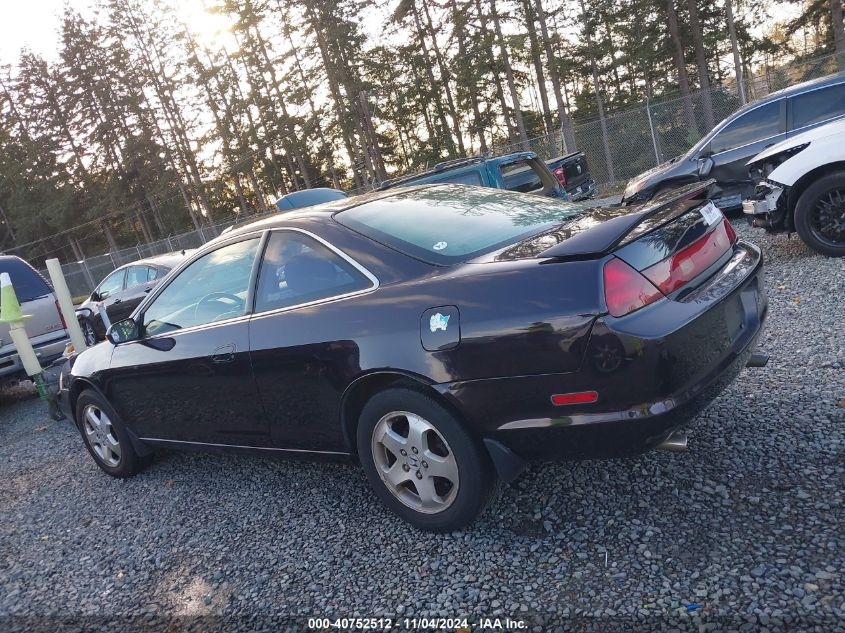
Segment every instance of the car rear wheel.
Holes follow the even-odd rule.
[[[493,476],[488,457],[479,443],[469,435],[455,416],[433,398],[409,389],[391,389],[375,395],[366,405],[361,415],[357,432],[357,443],[360,460],[370,483],[380,500],[396,514],[419,529],[437,532],[453,531],[469,525],[483,510],[490,495]]]
[[[86,447],[96,463],[106,473],[117,478],[127,478],[139,472],[148,466],[151,461],[151,456],[140,456],[134,449],[127,433],[113,408],[99,394],[92,390],[86,390],[79,396],[76,406],[76,420]]]
[[[824,176],[809,186],[803,193],[797,202],[794,219],[796,231],[804,242],[815,251],[828,256],[835,257],[845,256],[845,172],[841,171]]]

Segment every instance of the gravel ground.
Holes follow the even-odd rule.
[[[150,469],[128,482],[109,479],[97,469],[70,424],[50,422],[40,401],[20,391],[0,397],[0,630],[56,629],[59,617],[115,630],[162,625],[256,629],[306,629],[306,620],[266,620],[271,616],[324,616],[465,617],[476,631],[481,617],[521,619],[533,630],[796,630],[845,631],[843,487],[845,480],[845,349],[843,297],[845,262],[813,255],[798,239],[767,235],[739,225],[738,232],[764,246],[771,316],[760,348],[772,357],[767,368],[744,370],[737,382],[701,415],[691,435],[691,450],[684,454],[652,453],[630,460],[535,466],[514,485],[504,487],[494,508],[469,530],[448,535],[420,534],[387,513],[369,492],[361,469],[348,464],[319,464],[193,453],[162,453]],[[124,618],[104,625],[103,616]]]

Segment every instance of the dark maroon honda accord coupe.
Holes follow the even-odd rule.
[[[576,204],[511,192],[454,185],[425,185],[346,199],[258,221],[227,233],[189,257],[139,305],[130,318],[112,325],[106,341],[74,357],[61,374],[60,404],[77,425],[94,461],[110,476],[129,477],[149,464],[154,446],[252,451],[263,454],[356,457],[378,497],[394,512],[419,528],[444,532],[468,525],[484,507],[495,479],[513,480],[527,461],[623,456],[684,442],[683,428],[748,362],[766,314],[759,249],[737,237],[722,213],[707,200],[708,183],[697,183],[664,195],[640,207],[584,209]]]

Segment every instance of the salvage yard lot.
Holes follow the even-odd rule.
[[[374,498],[359,467],[340,463],[310,463],[194,453],[161,453],[150,469],[128,481],[111,480],[95,466],[69,422],[51,422],[38,399],[5,393],[0,399],[0,615],[135,615],[141,620],[175,614],[370,616],[518,617],[546,630],[575,621],[604,630],[624,627],[634,617],[650,628],[702,621],[766,624],[772,629],[845,630],[843,486],[845,479],[845,268],[842,261],[815,256],[799,240],[752,231],[738,222],[738,233],[764,247],[770,314],[760,351],[772,355],[768,368],[744,370],[739,379],[696,420],[687,454],[651,453],[632,460],[536,465],[513,485],[503,487],[493,508],[468,530],[445,536],[418,532],[392,515]],[[25,628],[23,622],[11,617],[3,629]],[[248,622],[229,620],[229,629]]]

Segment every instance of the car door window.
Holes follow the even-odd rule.
[[[783,132],[780,101],[775,101],[756,108],[739,117],[724,128],[711,140],[712,153],[718,153],[743,146],[761,140],[765,139]]]
[[[126,270],[121,270],[113,273],[106,278],[101,284],[97,291],[101,301],[104,300],[113,295],[119,292],[123,289]]]
[[[816,90],[792,97],[792,129],[795,130],[840,116],[845,115],[845,83]]]
[[[223,246],[204,255],[192,263],[167,285],[145,311],[143,319],[143,334],[149,336],[237,317],[246,314],[250,278],[260,239],[254,238]]]
[[[149,267],[148,270],[147,280],[150,281],[156,280],[159,276],[163,276],[164,273],[158,269],[153,267]]]
[[[149,278],[150,267],[146,266],[130,266],[127,271],[126,288],[131,288],[146,283]]]
[[[373,283],[352,264],[318,241],[300,233],[291,231],[273,232],[268,242],[261,265],[256,296],[256,312],[278,309],[342,295],[371,287]]]
[[[521,160],[501,166],[501,171],[506,189],[525,193],[536,191],[543,189],[544,184],[537,168],[533,165],[531,160]]]

